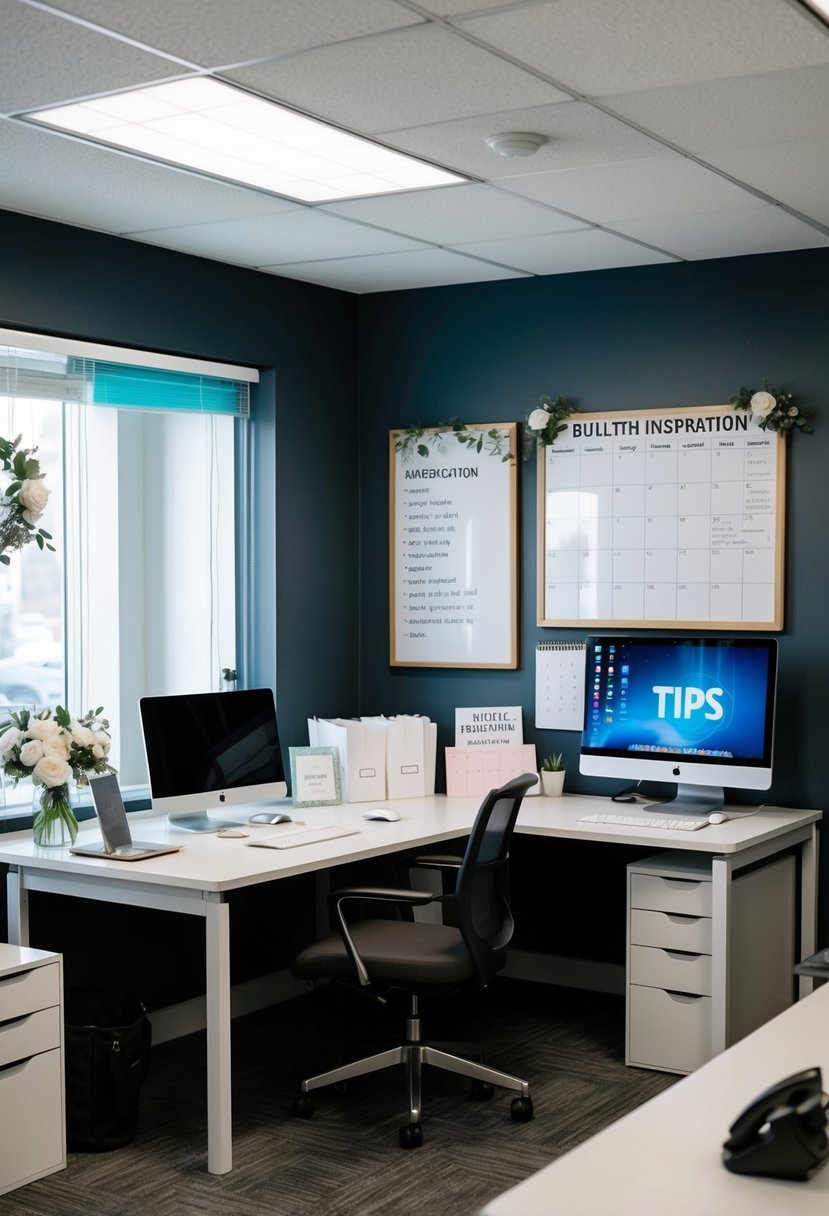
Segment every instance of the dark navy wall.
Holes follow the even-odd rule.
[[[439,722],[439,745],[452,743],[455,706],[522,704],[525,710],[525,738],[537,742],[540,755],[563,750],[568,761],[568,789],[606,792],[619,784],[580,778],[577,771],[578,734],[534,729],[534,651],[537,640],[578,637],[588,631],[539,629],[536,625],[536,470],[534,461],[521,467],[521,637],[519,669],[513,672],[390,667],[388,663],[388,430],[416,421],[434,424],[455,416],[466,422],[522,421],[542,393],[567,395],[579,410],[606,410],[725,403],[742,385],[786,387],[804,409],[815,411],[815,432],[788,437],[787,618],[780,640],[780,672],[775,782],[765,800],[791,805],[829,807],[829,783],[826,776],[827,607],[829,603],[829,249],[794,253],[363,296],[360,305],[362,628],[362,712],[422,712]]]
[[[260,458],[255,485],[261,491],[275,474],[276,514],[258,518],[256,545],[270,590],[256,615],[258,665],[249,682],[272,686],[277,668],[277,704],[284,745],[307,742],[306,716],[330,701],[348,707],[357,697],[357,482],[358,472],[355,334],[357,301],[355,296],[0,211],[0,240],[4,249],[0,277],[0,326],[49,332],[84,339],[241,363],[266,369],[254,416]],[[272,566],[281,573],[274,601]]]

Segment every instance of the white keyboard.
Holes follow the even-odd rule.
[[[250,846],[284,849],[325,842],[329,840],[354,834],[359,834],[357,830],[334,826],[327,826],[300,832],[287,832],[250,841]]]
[[[633,827],[644,827],[669,830],[695,831],[708,825],[708,819],[691,817],[675,818],[642,814],[638,815],[625,815],[614,813],[594,813],[579,818],[579,822],[615,824]]]

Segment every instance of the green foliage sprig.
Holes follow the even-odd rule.
[[[523,453],[525,461],[529,458],[535,448],[552,444],[560,433],[566,429],[566,421],[572,413],[574,408],[565,396],[561,395],[555,399],[546,394],[540,397],[537,405],[527,415],[523,439]]]
[[[729,401],[737,409],[750,409],[753,419],[761,429],[768,429],[776,432],[787,433],[795,427],[809,433],[813,429],[798,407],[794,405],[792,394],[770,388],[768,380],[764,378],[762,391],[757,391],[743,387]]]
[[[503,463],[512,460],[512,454],[508,449],[508,432],[494,427],[488,430],[471,429],[454,417],[447,422],[440,422],[435,426],[416,423],[395,434],[395,451],[399,452],[404,463],[412,461],[416,455],[426,459],[430,454],[430,447],[440,448],[446,438],[453,437],[459,443],[480,453],[485,450],[488,454],[498,456]]]
[[[50,533],[37,525],[45,509],[50,491],[45,485],[39,463],[34,454],[38,449],[20,447],[21,435],[10,441],[0,436],[0,461],[3,471],[11,475],[12,480],[0,498],[0,563],[10,566],[9,552],[17,552],[34,540],[41,550],[55,551]]]
[[[542,760],[542,771],[557,772],[564,770],[563,757],[563,753],[549,755]]]

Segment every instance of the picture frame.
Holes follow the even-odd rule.
[[[518,665],[518,527],[517,520],[518,440],[516,423],[485,423],[389,432],[389,568],[390,666],[515,669]]]
[[[291,777],[292,801],[295,807],[330,806],[342,803],[342,791],[339,752],[335,747],[289,747]]]

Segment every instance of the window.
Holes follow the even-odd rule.
[[[56,553],[42,552],[31,543],[0,569],[0,717],[3,702],[56,706],[61,703],[77,714],[103,705],[113,733],[112,760],[123,788],[147,783],[138,713],[139,696],[217,688],[223,668],[236,668],[237,557],[235,547],[237,505],[245,496],[236,484],[250,382],[258,377],[242,368],[243,379],[193,369],[119,362],[80,345],[24,335],[0,331],[0,433],[35,448],[51,495],[41,524],[53,534]],[[6,790],[7,805],[31,801],[23,785],[17,792]],[[113,352],[135,361],[138,351]]]

